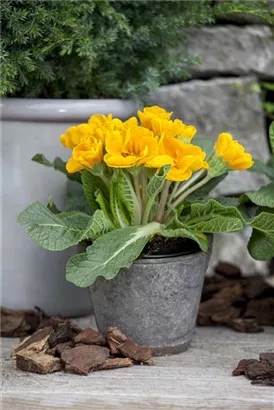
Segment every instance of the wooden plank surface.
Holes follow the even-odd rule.
[[[11,346],[18,340],[14,339],[2,339],[2,410],[52,410],[56,409],[69,410],[106,410],[117,409],[134,410],[154,410],[178,409],[205,410],[209,409],[220,410],[274,410],[274,387],[254,386],[244,377],[232,377],[231,372],[241,358],[258,358],[259,353],[265,351],[274,351],[274,328],[266,328],[264,333],[254,334],[244,334],[223,328],[197,328],[191,347],[187,352],[175,356],[155,358],[156,366],[152,367],[143,366],[91,373],[88,377],[62,373],[46,375],[37,375],[20,371],[15,368],[15,363],[10,358]]]

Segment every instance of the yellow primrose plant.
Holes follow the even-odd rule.
[[[45,206],[38,202],[31,203],[18,217],[18,221],[25,229],[28,235],[45,249],[56,251],[60,251],[84,241],[92,243],[85,252],[74,256],[67,263],[66,278],[77,286],[88,287],[100,276],[110,279],[114,278],[122,267],[130,267],[134,260],[141,256],[146,245],[155,235],[167,238],[185,238],[196,242],[203,252],[208,250],[208,241],[207,234],[240,231],[250,222],[238,199],[223,197],[210,198],[209,193],[229,172],[248,169],[254,164],[251,155],[228,133],[220,134],[214,146],[203,140],[196,139],[194,125],[187,125],[178,119],[171,120],[172,113],[154,105],[138,112],[138,116],[122,121],[109,115],[93,115],[87,123],[69,128],[65,134],[61,135],[61,143],[73,152],[67,164],[57,157],[52,164],[41,154],[37,154],[33,159],[38,162],[66,173],[68,178],[80,183],[89,207],[88,213],[77,210],[62,213],[56,208],[52,200]]]

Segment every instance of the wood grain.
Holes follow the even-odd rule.
[[[11,347],[18,339],[2,339],[2,354],[3,358],[2,379],[2,410],[52,410],[57,409],[72,410],[119,410],[155,410],[179,409],[190,410],[227,410],[274,410],[274,387],[252,386],[245,377],[232,377],[231,372],[241,358],[258,358],[259,353],[265,351],[274,351],[274,328],[266,328],[264,333],[254,334],[242,334],[229,329],[204,327],[197,329],[191,346],[187,352],[175,356],[155,358],[156,366],[152,367],[142,366],[92,373],[86,377],[62,373],[39,375],[23,372],[15,368],[15,363],[10,358]]]

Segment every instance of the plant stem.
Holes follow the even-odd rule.
[[[199,171],[196,174],[186,182],[185,183],[175,194],[174,197],[175,199],[179,196],[184,192],[186,191],[189,186],[190,186],[198,179],[204,174],[205,170],[203,169]]]
[[[105,175],[103,174],[101,174],[101,178],[103,182],[104,182],[107,187],[108,189],[109,187],[109,182]]]
[[[177,191],[180,186],[181,182],[177,182],[175,183],[170,196],[168,202],[168,204],[171,204],[174,197]]]
[[[134,176],[134,185],[137,199],[138,199],[140,210],[141,215],[142,215],[143,207],[141,195],[140,185],[140,181],[139,174],[138,174]]]
[[[158,211],[156,215],[156,221],[161,223],[163,219],[164,214],[167,201],[169,192],[170,184],[171,186],[171,181],[165,181],[165,182],[161,195]]]
[[[145,207],[146,201],[146,196],[147,178],[147,171],[145,167],[143,167],[143,168],[140,175],[141,194],[141,195],[143,207]]]
[[[172,205],[166,216],[168,216],[185,198],[197,189],[201,187],[208,182],[211,178],[210,176],[206,175],[205,178],[204,178],[195,185],[191,187],[187,190],[182,193],[175,201]]]

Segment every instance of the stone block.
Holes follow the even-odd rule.
[[[259,78],[274,79],[274,43],[273,34],[270,27],[257,25],[240,27],[231,25],[207,27],[201,29],[186,30],[186,34],[188,38],[185,44],[187,54],[191,56],[200,56],[203,60],[202,65],[195,65],[191,70],[193,77],[210,77],[216,75],[245,75],[256,74]]]
[[[164,86],[154,93],[150,102],[161,106],[174,113],[173,117],[182,119],[185,123],[195,125],[199,138],[206,138],[215,141],[221,132],[230,132],[235,139],[239,140],[254,157],[264,161],[269,157],[269,151],[264,120],[264,116],[257,84],[255,77],[245,77],[243,78],[220,78],[208,80],[195,80],[178,84]],[[261,175],[245,171],[231,173],[218,187],[218,194],[239,194],[248,190],[254,190],[265,183],[265,178]]]

